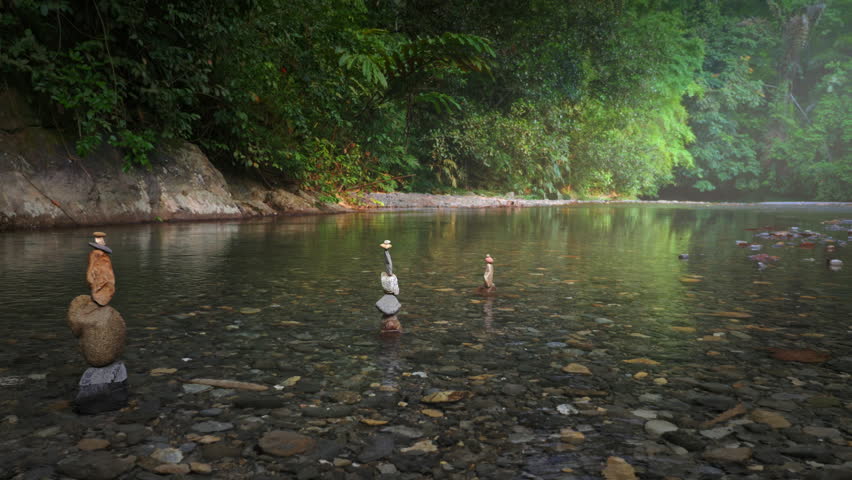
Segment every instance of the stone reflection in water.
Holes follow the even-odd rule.
[[[493,325],[494,309],[493,302],[494,304],[494,297],[491,296],[485,299],[483,307],[484,318],[484,327],[486,332],[491,333],[494,331]]]
[[[121,240],[133,244],[141,256],[140,260],[145,268],[166,268],[175,273],[182,273],[187,270],[200,271],[210,268],[210,262],[225,254],[240,234],[245,235],[248,227],[233,223],[223,224],[186,224],[164,225],[159,228],[150,227],[146,235],[125,235]],[[177,265],[172,264],[176,259],[181,263]]]
[[[400,354],[401,342],[401,335],[380,335],[380,349],[377,361],[377,366],[381,373],[381,385],[386,388],[395,390],[399,388],[399,378],[402,370]]]

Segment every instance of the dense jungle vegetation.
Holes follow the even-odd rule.
[[[87,155],[105,143],[123,150],[127,168],[145,168],[156,144],[182,139],[199,144],[219,166],[234,166],[271,181],[289,181],[332,198],[353,190],[447,191],[463,189],[545,196],[656,196],[663,188],[668,196],[718,198],[852,200],[852,157],[850,151],[852,0],[653,0],[0,0],[0,87],[23,92],[37,107],[43,123],[74,135],[78,155]]]

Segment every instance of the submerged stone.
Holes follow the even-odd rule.
[[[105,439],[95,438],[86,438],[80,440],[76,445],[79,450],[85,451],[89,451],[102,450],[106,448],[110,445],[109,441]]]
[[[278,456],[287,457],[308,452],[316,447],[316,441],[309,437],[290,431],[277,430],[266,433],[259,441],[259,446],[265,453]]]
[[[784,416],[779,413],[761,409],[756,409],[752,411],[750,416],[753,421],[768,425],[774,429],[781,429],[791,427],[792,425]]]
[[[653,436],[660,436],[668,432],[679,430],[677,426],[669,422],[662,420],[655,420],[657,419],[646,422],[645,427],[646,432]]]
[[[208,385],[192,384],[184,384],[182,387],[184,393],[191,394],[195,394],[205,392],[213,389],[213,387]]]
[[[108,452],[104,451],[96,451],[92,452],[88,452],[75,456],[67,457],[61,460],[57,465],[57,469],[60,473],[76,479],[95,480],[110,480],[116,478],[134,466],[135,461],[135,457],[119,458]]]
[[[179,463],[183,458],[183,453],[181,450],[174,448],[166,448],[162,449],[157,449],[151,454],[151,458],[163,463],[167,463],[174,464]]]
[[[283,398],[276,396],[266,396],[247,394],[243,394],[234,399],[233,403],[236,408],[269,409],[281,408],[287,404]]]
[[[103,412],[118,410],[127,405],[129,395],[126,369],[123,363],[118,362],[106,367],[98,368],[93,367],[86,370],[80,380],[78,394],[74,401],[76,412],[84,414],[95,414]]]
[[[233,424],[225,422],[209,421],[204,421],[206,422],[201,422],[192,426],[192,430],[197,432],[204,433],[209,433],[225,431],[232,429],[234,427]]]
[[[686,432],[680,430],[668,431],[662,435],[663,439],[669,442],[684,448],[689,451],[698,451],[702,450],[706,447],[707,443],[706,441]]]
[[[703,456],[707,460],[718,462],[729,462],[738,463],[747,461],[752,455],[752,449],[747,447],[742,447],[738,448],[719,448],[706,451]]]
[[[358,460],[363,463],[369,463],[390,456],[395,448],[395,443],[392,435],[376,435],[372,440],[361,452],[358,456]]]

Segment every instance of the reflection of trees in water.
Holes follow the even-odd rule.
[[[700,300],[745,299],[748,294],[765,295],[752,280],[772,281],[771,290],[780,295],[834,291],[839,295],[846,292],[852,268],[846,268],[827,279],[823,251],[764,247],[764,252],[783,257],[777,265],[760,273],[746,257],[753,253],[732,246],[735,239],[751,240],[754,233],[743,228],[769,226],[810,228],[824,232],[819,220],[848,216],[848,210],[779,208],[603,205],[553,208],[445,210],[311,216],[244,222],[155,224],[105,227],[117,278],[116,306],[130,319],[134,312],[174,312],[202,304],[262,307],[275,302],[293,307],[282,310],[282,319],[316,320],[318,310],[334,315],[370,310],[378,283],[376,247],[383,239],[393,238],[395,267],[406,281],[400,294],[407,307],[421,314],[453,315],[460,293],[481,283],[481,256],[490,252],[496,259],[502,293],[517,293],[544,303],[559,299],[559,308],[569,308],[579,300],[635,305],[637,312],[659,317],[664,312],[692,313],[696,302],[685,298],[686,293],[698,293]],[[0,281],[0,312],[14,312],[19,321],[48,322],[63,317],[68,301],[86,288],[84,275],[92,228],[39,232],[16,232],[0,235],[0,267],[5,274]],[[701,283],[682,284],[678,277],[691,273],[705,276]],[[481,316],[486,320],[500,311],[485,304]],[[678,253],[690,253],[689,261],[677,261]],[[821,287],[828,280],[841,287]],[[448,286],[456,291],[435,293]],[[813,256],[817,263],[802,261]]]
[[[239,223],[177,223],[173,224],[123,225],[40,232],[17,232],[0,236],[0,268],[14,284],[0,280],[0,311],[15,311],[20,320],[36,323],[53,322],[64,317],[64,313],[71,298],[88,291],[85,275],[92,231],[103,230],[107,233],[106,242],[114,250],[111,259],[115,271],[117,292],[113,304],[129,319],[140,309],[150,310],[168,302],[178,295],[194,295],[204,291],[209,273],[227,253],[229,242],[239,234]],[[25,285],[29,295],[7,294],[6,289],[18,289]]]
[[[219,291],[215,284],[222,281],[220,268],[228,256],[230,247],[242,233],[240,223],[176,223],[178,224],[146,225],[133,231],[123,232],[117,243],[114,238],[110,243],[116,251],[113,255],[119,290],[127,303],[153,302],[177,295],[195,296]]]

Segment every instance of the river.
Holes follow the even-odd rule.
[[[182,449],[182,463],[204,462],[221,478],[257,478],[282,472],[306,478],[367,478],[382,473],[410,478],[557,478],[598,478],[609,457],[622,458],[641,475],[674,476],[773,475],[758,478],[806,478],[810,473],[849,472],[850,453],[852,264],[846,226],[823,222],[852,218],[849,207],[786,205],[740,206],[589,205],[551,208],[458,209],[309,216],[242,222],[160,224],[104,227],[118,282],[113,305],[128,323],[128,343],[123,359],[129,370],[133,402],[126,411],[88,417],[75,415],[68,405],[85,365],[64,317],[70,299],[89,292],[84,280],[91,228],[0,234],[0,413],[1,476],[41,470],[75,476],[68,463],[91,454],[75,447],[82,438],[108,439],[113,462],[135,455],[118,479],[153,469],[150,454],[171,447]],[[382,240],[389,239],[400,290],[402,336],[382,339],[377,335],[381,317],[373,305],[381,296]],[[271,429],[297,432],[320,443],[303,455],[275,457],[255,445]],[[198,377],[243,380],[273,387],[259,395],[221,389],[187,389],[184,380]],[[192,429],[210,418],[227,426],[216,441],[204,445]],[[494,257],[496,295],[478,296],[486,253]],[[440,391],[465,392],[461,402],[429,404],[422,397]],[[827,259],[842,259],[844,267],[829,269]],[[175,370],[162,376],[150,373],[154,368]]]

